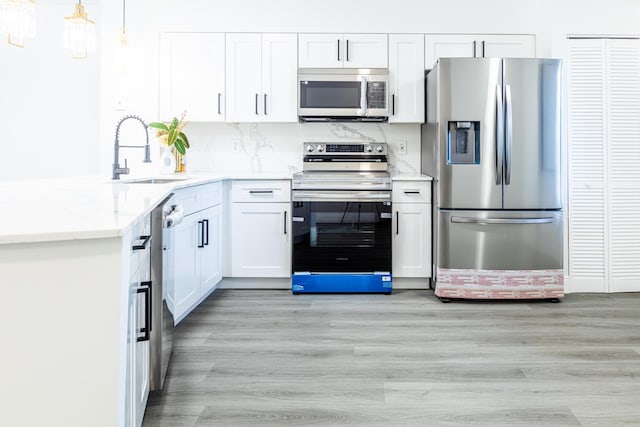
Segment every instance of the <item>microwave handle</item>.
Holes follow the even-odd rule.
[[[361,89],[360,110],[359,115],[364,116],[366,115],[367,111],[367,77],[365,76],[361,76]]]

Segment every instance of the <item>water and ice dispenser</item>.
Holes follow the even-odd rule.
[[[448,126],[447,151],[447,164],[480,164],[480,159],[479,139],[480,137],[480,121],[449,121]]]

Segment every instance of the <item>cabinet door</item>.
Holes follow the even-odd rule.
[[[208,33],[162,33],[161,38],[161,53],[162,57],[160,69],[159,114],[162,120],[169,120],[187,110],[189,121],[224,121],[225,84],[224,53],[225,45],[224,34]]]
[[[174,228],[174,237],[173,242],[175,258],[174,269],[175,273],[174,292],[175,319],[181,319],[185,313],[200,297],[200,287],[196,278],[197,256],[197,252],[201,237],[201,228],[197,221],[195,213],[184,218],[183,222]]]
[[[518,58],[518,57],[531,58],[535,58],[535,36],[531,35],[482,35],[476,46],[477,51],[476,55],[479,57],[495,57]]]
[[[344,34],[344,68],[388,68],[388,43],[387,34]]]
[[[424,86],[424,36],[420,34],[407,34],[397,35],[392,33],[389,37],[389,58],[390,110],[389,123],[421,123],[425,121],[424,100],[425,93]]]
[[[134,378],[135,384],[134,388],[135,408],[135,418],[136,422],[135,426],[141,426],[148,398],[150,386],[150,370],[150,353],[149,340],[134,343],[136,347],[134,357],[135,368],[134,371]],[[146,303],[143,294],[137,294],[136,303],[137,330],[139,335],[142,327],[151,327],[146,324],[145,315],[145,311],[152,308],[144,306]]]
[[[475,57],[477,41],[475,35],[457,35],[433,34],[425,36],[425,69],[431,69],[439,57]]]
[[[393,225],[393,242],[392,253],[393,260],[392,273],[394,277],[412,277],[427,278],[431,276],[431,204],[422,203],[418,204],[406,203],[396,203],[392,206],[394,210]]]
[[[298,68],[343,68],[343,59],[345,55],[345,48],[342,34],[298,34]]]
[[[129,285],[128,306],[127,345],[126,352],[126,375],[125,398],[125,427],[134,426],[136,421],[136,403],[135,383],[134,379],[136,374],[135,372],[136,352],[137,321],[136,310],[137,295],[135,289],[137,283]]]
[[[290,203],[232,203],[232,277],[287,277],[291,275],[290,246]]]
[[[203,231],[204,237],[203,248],[199,248],[198,253],[199,274],[200,286],[200,296],[205,295],[215,288],[222,278],[222,243],[221,239],[222,233],[222,206],[219,205],[209,208],[197,214],[202,218],[204,230]]]
[[[227,121],[236,122],[254,122],[259,121],[263,112],[261,99],[261,34],[227,34],[226,43],[226,82],[227,94],[226,113]]]
[[[273,122],[297,122],[297,51],[296,47],[297,39],[295,34],[262,34],[262,120]]]

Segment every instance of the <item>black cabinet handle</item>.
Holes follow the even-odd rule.
[[[395,94],[392,94],[392,115],[395,115]]]
[[[340,41],[338,38],[337,43],[337,60],[340,61]]]
[[[264,115],[267,115],[267,95],[265,92],[264,97]]]
[[[221,93],[218,93],[217,105],[218,107],[218,114],[221,115]]]
[[[485,56],[485,42],[484,40],[481,42],[482,54],[483,59]]]
[[[475,58],[476,56],[476,41],[474,40],[472,44],[473,53],[472,51],[473,56],[471,57]]]
[[[198,221],[199,230],[198,241],[198,248],[203,248],[204,246],[204,221],[200,220],[202,221]]]
[[[399,233],[399,211],[396,211],[396,235],[400,234]]]
[[[151,282],[141,282],[141,286],[136,289],[136,296],[142,293],[145,295],[145,323],[144,327],[141,327],[138,333],[144,335],[136,337],[136,341],[139,342],[149,341],[150,336],[151,314],[151,292],[150,288]]]
[[[257,115],[259,114],[258,109],[259,95],[257,92],[255,95],[255,114]]]
[[[132,250],[142,250],[146,249],[146,247],[151,237],[151,235],[142,235],[144,236],[139,236],[139,238],[135,240],[132,246]]]
[[[287,212],[285,209],[284,214],[284,233],[286,236],[287,232]]]
[[[349,61],[349,41],[347,38],[346,43],[346,61]]]
[[[273,194],[273,190],[249,190],[249,193],[252,194]]]
[[[405,189],[404,194],[409,194],[407,195],[412,194],[410,195],[420,194],[420,191],[418,190],[406,190]]]
[[[203,221],[205,230],[203,230],[203,242],[204,246],[208,246],[209,244],[209,221],[208,219],[204,219]]]

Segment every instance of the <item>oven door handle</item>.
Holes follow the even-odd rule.
[[[333,201],[342,202],[346,201],[359,202],[389,202],[391,199],[391,192],[389,191],[380,192],[376,191],[353,191],[342,190],[338,191],[292,191],[292,201]]]

